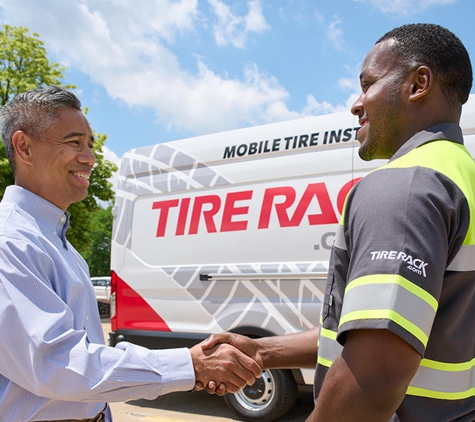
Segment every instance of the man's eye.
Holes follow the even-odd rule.
[[[363,92],[366,92],[372,84],[370,82],[366,82],[361,84],[361,88]]]

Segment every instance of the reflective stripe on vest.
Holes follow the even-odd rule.
[[[319,339],[319,345],[317,361],[320,364],[329,368],[342,351],[343,347],[336,341],[337,333],[333,331],[326,329],[321,326],[320,330]]]
[[[455,183],[463,193],[467,199],[469,204],[473,204],[475,197],[475,185],[472,180],[466,178],[465,175],[472,173],[473,159],[465,146],[444,140],[438,140],[440,141],[430,142],[412,150],[407,154],[373,171],[377,171],[387,168],[406,168],[416,166],[421,166],[432,169],[443,174]],[[475,208],[470,207],[470,225],[466,237],[464,241],[464,245],[475,245]]]
[[[449,400],[457,400],[475,396],[475,358],[468,362],[460,363],[446,363],[423,359],[417,372],[410,384],[406,394],[410,395]]]
[[[475,359],[471,361],[462,363],[446,363],[423,359],[414,377],[409,384],[406,394],[410,395],[436,399],[457,400],[475,396]],[[336,340],[336,333],[322,328],[320,338],[320,346],[318,359],[318,363],[329,368],[341,353],[342,347]]]
[[[336,229],[336,233],[334,239],[334,246],[342,250],[347,250],[346,245],[346,243],[344,235],[344,228],[342,224],[338,224],[337,228]]]
[[[377,274],[359,278],[350,282],[346,288],[341,317],[339,324],[340,329],[347,322],[363,319],[389,319],[402,327],[413,335],[426,347],[433,321],[438,305],[437,300],[427,292],[398,274]]]
[[[458,252],[456,256],[446,269],[449,271],[475,271],[475,245],[463,245]]]

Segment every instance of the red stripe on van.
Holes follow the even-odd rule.
[[[111,324],[114,326],[113,331],[124,329],[138,330],[161,331],[172,332],[167,324],[145,300],[131,287],[122,279],[115,274],[116,304],[115,314],[111,320]]]

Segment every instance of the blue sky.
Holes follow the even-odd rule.
[[[88,118],[96,132],[107,134],[108,158],[116,161],[126,151],[134,147],[231,129],[338,111],[348,110],[359,90],[358,77],[362,60],[377,39],[392,28],[406,23],[425,22],[440,24],[450,29],[463,41],[475,64],[475,0],[339,0],[329,1],[293,0],[54,0],[0,0],[0,23],[26,27],[32,32],[37,32],[44,43],[50,58],[66,67],[66,82],[75,84],[82,103],[89,108]]]

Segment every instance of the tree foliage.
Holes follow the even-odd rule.
[[[50,85],[60,85],[64,77],[63,73],[65,69],[57,63],[53,63],[48,60],[44,44],[37,33],[28,34],[28,29],[23,27],[15,27],[8,25],[4,25],[0,31],[0,106],[2,107],[11,99],[20,93],[39,87]],[[3,143],[0,143],[0,197],[2,197],[6,187],[14,182],[12,170],[8,161]],[[66,88],[74,88],[74,85],[65,85]]]
[[[109,275],[110,271],[111,232],[113,219],[111,207],[110,206],[106,209],[101,208],[92,215],[91,224],[91,230],[87,231],[90,242],[88,249],[84,251],[83,256],[89,265],[91,276],[100,276]]]
[[[39,38],[37,33],[28,34],[29,30],[23,27],[15,27],[8,25],[3,25],[3,30],[0,31],[0,104],[3,106],[12,98],[20,93],[25,92],[38,87],[50,85],[60,85],[64,77],[63,73],[66,69],[57,63],[48,61],[47,53],[43,43]],[[76,88],[71,85],[66,85],[65,88]]]
[[[0,106],[2,107],[11,99],[20,93],[33,89],[50,85],[62,86],[68,89],[75,89],[74,85],[63,85],[65,68],[58,63],[52,62],[48,59],[46,50],[37,33],[29,33],[28,28],[3,25],[0,29]],[[112,200],[114,195],[111,184],[108,180],[117,168],[114,164],[104,158],[102,150],[107,137],[105,134],[98,134],[93,131],[95,139],[94,151],[96,162],[91,175],[88,196],[84,201],[70,205],[68,210],[71,214],[71,225],[68,231],[68,239],[84,257],[87,253],[91,256],[89,247],[94,237],[90,235],[91,223],[96,212],[102,213],[101,202],[106,204]],[[14,183],[13,172],[6,156],[3,141],[0,145],[0,199],[2,198],[6,187]]]

